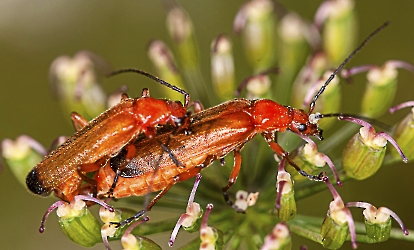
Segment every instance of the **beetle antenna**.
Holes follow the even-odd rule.
[[[371,124],[380,127],[385,130],[387,131],[391,131],[391,126],[376,119],[360,115],[343,113],[330,113],[328,114],[316,114],[316,117],[317,119],[330,117],[336,117],[343,116],[355,118],[363,120],[370,123]]]
[[[184,107],[187,108],[189,104],[190,100],[190,95],[184,90],[161,79],[149,73],[139,69],[131,68],[124,68],[126,69],[121,69],[113,71],[107,74],[108,78],[109,77],[123,73],[131,72],[140,74],[145,76],[167,87],[184,95]]]
[[[324,92],[325,89],[328,85],[334,78],[337,74],[345,65],[347,63],[368,43],[371,39],[390,24],[390,21],[386,22],[380,26],[373,32],[355,49],[338,67],[330,76],[324,84],[319,90],[318,92],[313,99],[314,100],[310,103],[309,110],[308,114],[311,114],[314,109],[315,104],[320,95]]]

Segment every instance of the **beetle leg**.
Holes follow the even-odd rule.
[[[152,206],[167,193],[167,192],[175,183],[173,182],[171,183],[163,189],[162,189],[160,193],[157,194],[151,201],[148,205],[146,209],[140,211],[131,217],[121,222],[110,222],[110,224],[116,225],[117,229],[118,227],[122,227],[130,223],[135,220],[139,219],[142,216],[147,212],[151,210]]]
[[[150,97],[150,93],[148,88],[144,88],[142,91],[142,95],[141,96],[142,98],[149,97]]]
[[[309,179],[317,181],[321,181],[322,180],[322,176],[321,174],[317,175],[310,175],[303,170],[293,161],[289,158],[289,153],[282,148],[279,144],[274,141],[275,140],[275,136],[270,133],[262,133],[262,135],[265,139],[271,149],[278,155],[283,158],[293,167],[294,167],[297,172],[305,177],[309,178]]]
[[[111,187],[107,193],[109,198],[110,197],[113,196],[113,193],[117,183],[122,169],[126,167],[128,165],[126,164],[122,164],[123,167],[118,167],[118,165],[115,172],[115,176],[112,184]],[[130,161],[130,160],[134,158],[136,152],[136,148],[134,144],[128,144],[123,148],[127,151],[125,156],[124,158],[126,163]]]
[[[80,131],[81,129],[87,125],[88,125],[88,121],[82,116],[78,113],[76,112],[72,112],[71,115],[71,119],[74,127],[76,131]]]
[[[182,163],[178,161],[176,157],[171,151],[167,145],[168,145],[169,141],[170,138],[168,138],[166,143],[165,144],[163,143],[158,139],[157,139],[155,131],[151,129],[147,128],[147,129],[144,133],[147,138],[151,138],[157,141],[163,150],[165,152],[166,152],[177,167],[184,167]]]
[[[104,165],[108,160],[107,158],[103,158],[94,163],[84,164],[83,164],[77,167],[77,171],[80,178],[84,181],[92,185],[93,195],[93,197],[97,198],[97,183],[95,179],[90,178],[83,173],[95,172],[98,171],[100,167]]]
[[[180,174],[174,177],[174,181],[170,183],[155,196],[150,202],[147,206],[146,209],[140,211],[133,216],[121,222],[110,222],[110,224],[113,224],[117,226],[115,227],[122,227],[128,224],[144,215],[146,212],[150,211],[153,206],[167,193],[170,188],[178,182],[184,181],[190,178],[195,176],[200,172],[202,168],[197,168],[198,167],[191,169],[192,170]]]
[[[192,101],[189,105],[189,107],[193,106],[195,114],[196,113],[197,113],[205,109],[204,108],[204,107],[200,101],[196,100],[197,101]]]
[[[92,187],[93,197],[97,198],[97,181],[93,179],[90,178],[84,174],[83,175],[82,168],[83,166],[88,165],[93,165],[91,164],[86,164],[78,167],[77,170],[79,177],[84,181],[92,185]],[[100,166],[98,164],[98,170]],[[94,165],[96,165],[95,163]]]
[[[121,101],[127,100],[129,97],[127,93],[122,93],[121,97]]]
[[[239,174],[240,169],[242,160],[241,158],[240,149],[236,149],[235,151],[234,149],[234,163],[232,171],[229,178],[228,183],[225,187],[222,188],[223,196],[227,204],[229,205],[238,212],[243,213],[245,213],[245,211],[238,208],[230,199],[227,193],[227,192],[231,186],[235,183]]]
[[[162,149],[166,152],[177,167],[185,167],[180,161],[179,162],[175,156],[168,147],[168,146],[160,142],[159,142]]]

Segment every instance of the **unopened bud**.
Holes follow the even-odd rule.
[[[85,247],[89,247],[93,246],[97,243],[101,242],[101,226],[99,222],[89,211],[86,207],[85,202],[81,200],[78,200],[72,203],[63,205],[58,207],[57,213],[59,218],[59,223],[62,230],[67,237],[76,243]]]
[[[179,230],[181,226],[186,230],[191,232],[195,229],[196,223],[201,217],[203,213],[203,211],[198,203],[194,202],[195,194],[198,186],[201,179],[201,174],[197,174],[195,182],[189,198],[188,203],[186,209],[186,213],[182,214],[178,220],[171,234],[170,240],[168,244],[171,246],[173,245],[177,236]]]
[[[260,75],[250,77],[246,86],[247,92],[248,90],[246,97],[248,99],[256,99],[269,97],[270,92],[269,91],[271,84],[271,82],[270,77],[264,74],[260,74]]]
[[[167,22],[167,27],[170,34],[177,49],[179,58],[179,62],[181,62],[184,67],[193,69],[197,67],[198,63],[198,52],[196,42],[194,36],[194,32],[192,23],[190,18],[186,12],[181,8],[175,7],[168,11]]]
[[[367,75],[368,80],[366,89],[364,93],[362,104],[362,115],[376,118],[386,112],[393,100],[396,92],[398,71],[393,67],[389,64],[385,64],[382,68],[374,68],[369,71]]]
[[[325,5],[321,5],[325,10],[316,12],[319,14],[327,15],[323,17],[315,17],[315,19],[325,19],[323,33],[323,42],[324,50],[328,55],[332,64],[335,65],[339,65],[348,55],[351,52],[355,45],[356,29],[357,28],[355,15],[354,2],[351,0],[336,0],[327,2]]]
[[[347,175],[355,179],[360,180],[366,179],[376,173],[382,164],[385,154],[387,141],[390,141],[397,150],[405,163],[407,159],[393,138],[384,132],[376,133],[374,128],[366,122],[355,118],[345,117],[340,117],[337,119],[345,119],[359,124],[363,126],[358,134],[357,134],[349,141],[342,154],[342,162],[343,168],[346,172]]]
[[[318,152],[318,149],[314,141],[305,136],[299,135],[308,143],[306,144],[295,151],[294,152],[292,160],[301,167],[301,169],[307,173],[312,175],[317,174],[321,172],[321,168],[328,165],[332,171],[335,177],[338,186],[342,185],[341,181],[340,181],[338,173],[333,163],[328,156],[322,153]],[[293,177],[295,181],[302,181],[308,179],[300,175],[299,175],[297,171],[293,172]]]
[[[110,65],[98,56],[88,51],[80,51],[72,58],[65,56],[58,57],[54,60],[50,68],[50,79],[52,88],[58,97],[61,104],[67,116],[73,111],[75,110],[89,120],[97,116],[106,109],[105,104],[106,97],[100,86],[99,81],[101,76],[103,76],[110,71]]]
[[[392,102],[396,92],[398,72],[397,69],[402,68],[414,72],[414,66],[406,62],[397,60],[389,60],[381,67],[374,65],[361,65],[341,72],[341,76],[348,77],[359,73],[368,71],[367,76],[367,80],[368,80],[366,89],[364,93],[362,104],[362,115],[370,117],[378,117],[386,111]]]
[[[364,208],[363,215],[364,213],[365,221],[366,233],[369,238],[372,239],[373,243],[383,242],[388,240],[390,236],[391,232],[391,217],[393,218],[400,224],[401,228],[405,235],[408,235],[409,233],[402,222],[402,221],[394,212],[387,208],[383,207],[377,208],[368,203],[364,202],[350,202],[345,205],[348,207],[357,207]]]
[[[309,32],[305,22],[301,18],[299,15],[293,13],[289,13],[281,19],[279,33],[281,41],[279,52],[280,56],[278,64],[282,70],[278,76],[278,84],[275,84],[274,91],[275,98],[282,103],[287,103],[291,95],[292,87],[296,76],[302,66],[305,62],[308,50],[308,46],[305,38]]]
[[[346,208],[341,198],[338,193],[329,181],[328,177],[324,177],[323,180],[327,185],[331,192],[333,196],[334,200],[330,203],[328,212],[323,223],[321,228],[322,244],[325,248],[333,249],[337,249],[341,247],[350,233],[351,237],[352,246],[355,250],[357,248],[355,227],[353,219],[351,214],[348,208]]]
[[[296,203],[294,195],[293,183],[290,177],[290,174],[284,171],[280,171],[278,172],[276,188],[277,193],[276,206],[278,217],[281,221],[288,221],[293,219],[296,215],[297,208],[296,207]]]
[[[220,35],[214,39],[211,48],[211,68],[212,80],[216,94],[223,100],[227,100],[233,97],[233,93],[235,86],[235,77],[234,62],[232,52],[232,45],[230,39],[224,35]]]
[[[294,82],[292,90],[291,99],[291,103],[293,107],[307,108],[308,107],[312,97],[317,93],[317,87],[315,87],[315,83],[319,82],[322,75],[327,69],[329,67],[327,58],[324,52],[317,52],[309,57],[304,67],[300,71]],[[308,97],[310,94],[311,91],[311,95],[305,103],[304,101],[307,95]],[[316,107],[320,105],[316,105]]]
[[[183,89],[184,85],[183,83],[176,64],[173,55],[170,50],[161,40],[155,40],[150,43],[148,50],[148,55],[153,64],[157,71],[159,78],[164,80],[173,85]],[[165,96],[173,100],[178,100],[182,99],[182,94],[172,90],[168,88],[162,88]]]
[[[45,148],[39,143],[32,138],[25,135],[20,135],[14,142],[10,139],[3,139],[1,146],[2,156],[5,162],[8,166],[14,175],[22,185],[26,187],[26,176],[32,169],[35,166],[39,163],[47,152]]]
[[[398,124],[395,130],[393,137],[401,148],[404,153],[408,159],[414,159],[414,146],[413,148],[414,142],[414,108],[412,108],[410,113]],[[414,101],[403,103],[397,106],[390,109],[391,113],[395,112],[395,111],[404,107],[410,107],[414,106]],[[392,151],[393,158],[399,158],[400,156],[397,151]]]
[[[149,217],[144,217],[143,220],[138,221],[133,224],[130,226],[128,228],[122,236],[121,240],[121,244],[122,244],[124,250],[138,250],[142,249],[149,250],[160,250],[161,248],[160,246],[155,243],[155,242],[148,238],[140,236],[136,236],[132,234],[132,230],[144,222],[147,222],[149,219]]]
[[[340,105],[342,97],[341,85],[339,83],[340,81],[338,77],[334,77],[331,81],[328,88],[325,89],[324,94],[320,95],[316,106],[315,107],[314,112],[318,112],[323,114],[336,113],[341,109]],[[327,71],[315,82],[309,90],[304,99],[303,107],[307,107],[313,99],[316,94],[326,81],[331,75],[333,71]],[[319,122],[319,126],[320,126],[326,129],[334,123],[336,119],[323,119]]]
[[[210,213],[213,208],[213,204],[208,204],[206,208],[206,212],[203,219],[202,223],[200,227],[200,238],[201,242],[199,250],[215,250],[217,245],[217,247],[218,247],[222,246],[223,240],[223,236],[222,232],[213,227],[208,226],[208,217]]]
[[[233,28],[236,33],[242,33],[242,39],[246,58],[250,64],[255,70],[257,72],[271,67],[275,59],[276,51],[276,43],[275,39],[276,35],[276,28],[275,17],[273,11],[273,3],[268,0],[253,0],[244,4],[238,13],[234,21]]]
[[[289,229],[286,223],[278,223],[273,229],[271,234],[269,234],[265,237],[263,246],[259,249],[262,250],[288,250],[292,249],[292,243]]]

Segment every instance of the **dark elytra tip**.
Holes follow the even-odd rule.
[[[26,184],[28,188],[32,193],[43,196],[49,196],[52,191],[50,188],[45,188],[42,181],[39,178],[39,176],[36,168],[29,172],[29,173],[26,178]]]

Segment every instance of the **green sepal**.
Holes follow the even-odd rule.
[[[363,180],[375,174],[381,166],[385,155],[386,150],[386,146],[379,148],[373,148],[368,146],[363,142],[361,141],[360,134],[358,133],[351,138],[344,150],[342,156],[342,164],[343,168],[348,176],[358,180]]]
[[[408,159],[413,159],[414,157],[414,125],[413,112],[410,112],[398,125],[393,136],[394,139],[400,147],[404,154]],[[391,153],[394,157],[392,158],[401,159],[401,157],[397,150],[392,150]]]
[[[384,223],[373,223],[366,220],[365,221],[366,233],[368,237],[375,240],[375,242],[379,243],[380,242],[384,242],[388,240],[390,236],[391,232],[391,218]]]
[[[362,115],[375,118],[385,113],[391,105],[394,99],[396,91],[397,86],[397,82],[396,78],[392,78],[387,80],[387,82],[379,84],[368,83],[362,100]]]
[[[82,246],[87,247],[91,247],[98,243],[102,242],[101,233],[101,225],[97,219],[90,213],[88,209],[84,208],[82,213],[78,216],[71,217],[67,218],[59,218],[59,223],[62,230],[67,237],[74,242]]]
[[[342,225],[337,224],[330,216],[326,216],[321,228],[322,244],[325,248],[332,249],[337,249],[341,247],[345,241],[347,237],[349,232],[349,228],[347,223]]]
[[[26,178],[28,174],[33,168],[35,166],[42,160],[43,156],[34,150],[27,148],[29,149],[20,156],[5,157],[4,150],[3,148],[3,154],[2,156],[6,165],[7,165],[13,174],[19,182],[21,184],[26,188],[27,187],[26,182]]]
[[[294,219],[297,211],[293,188],[292,187],[292,191],[286,194],[282,194],[280,203],[280,208],[281,209],[277,210],[278,214],[278,218],[282,221],[288,221]]]

